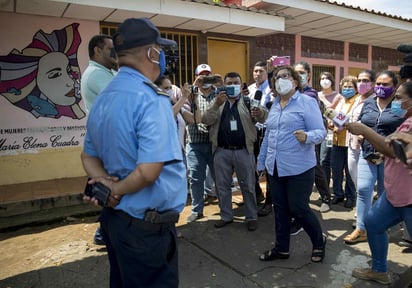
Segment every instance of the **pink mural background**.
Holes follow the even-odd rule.
[[[27,153],[37,153],[42,149],[50,149],[82,146],[85,132],[86,116],[84,106],[80,93],[80,77],[88,62],[87,43],[92,36],[99,33],[99,26],[98,22],[82,21],[70,22],[66,19],[61,19],[33,16],[20,17],[12,14],[4,13],[0,20],[0,31],[3,38],[0,53],[0,156]]]

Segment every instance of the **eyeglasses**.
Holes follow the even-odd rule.
[[[368,79],[358,79],[357,82],[367,83],[372,82]]]
[[[288,79],[291,75],[290,73],[284,73],[276,75],[275,80],[276,78],[276,80],[280,78],[284,79]]]

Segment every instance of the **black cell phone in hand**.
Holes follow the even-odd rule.
[[[84,194],[89,197],[92,198],[94,197],[98,202],[100,206],[104,207],[107,205],[108,199],[111,193],[111,189],[103,184],[102,183],[88,184],[87,182],[85,189]]]
[[[392,144],[396,156],[400,161],[406,165],[407,165],[407,159],[405,151],[405,143],[399,140],[392,140],[391,142],[391,146]]]

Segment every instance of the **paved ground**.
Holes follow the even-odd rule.
[[[213,203],[205,208],[206,217],[194,223],[187,224],[186,219],[190,212],[190,206],[186,207],[181,216],[178,229],[183,234],[179,241],[179,253],[180,287],[185,288],[216,287],[232,288],[273,287],[346,287],[384,287],[380,285],[351,278],[351,270],[355,267],[366,267],[370,261],[368,243],[362,243],[352,246],[345,246],[342,239],[351,229],[355,210],[349,210],[340,205],[334,206],[334,211],[323,214],[318,213],[325,232],[328,236],[326,258],[322,264],[310,263],[311,245],[308,236],[303,232],[291,238],[291,257],[287,260],[282,260],[271,262],[262,262],[258,260],[258,255],[273,246],[274,234],[273,213],[266,217],[259,218],[259,229],[254,232],[247,231],[243,219],[243,206],[234,204],[236,219],[234,223],[221,229],[214,228],[213,223],[219,219],[217,203]],[[84,218],[68,218],[62,223],[25,228],[12,232],[0,234],[0,288],[47,288],[51,287],[62,288],[80,287],[95,288],[108,287],[108,262],[105,248],[92,244],[92,238],[97,225],[96,216]],[[402,236],[397,228],[390,231],[391,241],[389,253],[389,266],[397,281],[391,287],[407,287],[406,278],[412,283],[412,272],[410,267],[408,273],[404,273],[412,264],[412,257],[408,250],[395,245]],[[317,194],[314,192],[312,207],[318,211]]]

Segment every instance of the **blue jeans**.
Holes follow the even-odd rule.
[[[331,147],[327,147],[326,142],[326,140],[325,140],[321,143],[320,154],[320,163],[322,167],[324,170],[328,187],[330,187],[331,169],[331,152],[332,148]]]
[[[347,159],[348,155],[348,147],[333,145],[331,154],[332,168],[333,190],[335,197],[340,198],[344,198],[348,199],[355,200],[356,189],[349,172]],[[345,186],[344,190],[342,189],[343,179],[343,172],[345,172],[346,181],[345,182]]]
[[[368,212],[365,221],[368,241],[372,256],[372,270],[379,272],[387,272],[388,237],[386,230],[404,220],[409,233],[412,234],[412,206],[402,207],[393,207],[386,197],[386,192],[384,192],[378,199]]]
[[[291,219],[295,218],[304,229],[310,238],[314,249],[322,249],[323,241],[322,229],[319,220],[313,211],[309,206],[309,202],[315,176],[315,168],[312,168],[301,174],[292,176],[279,177],[277,173],[276,164],[275,165],[274,176],[268,174],[270,191],[272,195],[274,207],[275,219],[276,240],[275,249],[280,252],[289,252]]]
[[[192,213],[197,214],[203,213],[204,204],[204,200],[203,196],[205,192],[206,169],[208,165],[211,172],[212,178],[214,179],[213,161],[212,152],[212,148],[211,143],[203,143],[199,144],[187,143],[186,148],[187,167],[189,174],[189,179],[192,202]]]
[[[208,167],[206,172],[205,189],[205,194],[211,195],[212,196],[216,196],[215,189],[215,184],[211,174],[211,172],[209,168]]]
[[[356,216],[357,214],[357,228],[361,230],[365,230],[365,225],[364,220],[372,204],[372,200],[374,187],[376,181],[378,181],[378,195],[381,195],[384,191],[384,162],[379,165],[375,165],[369,162],[363,158],[363,153],[360,154],[358,165],[358,180],[357,184],[358,188],[357,203]]]

